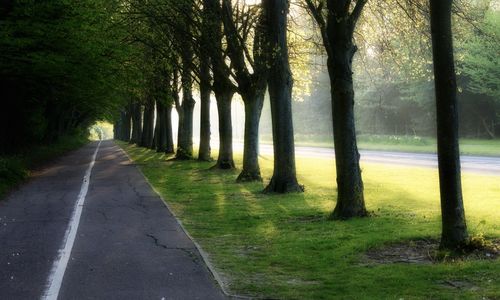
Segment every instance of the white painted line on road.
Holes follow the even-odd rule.
[[[89,186],[91,174],[101,142],[99,141],[85,174],[79,195],[63,240],[63,246],[59,251],[58,256],[54,262],[49,278],[47,282],[47,287],[41,298],[43,300],[57,300],[59,294],[63,279],[75,240],[85,200]]]

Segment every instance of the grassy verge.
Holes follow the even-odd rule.
[[[430,299],[482,298],[497,299],[500,295],[500,262],[472,260],[437,264],[374,264],[365,262],[364,253],[368,250],[389,243],[414,239],[439,237],[440,227],[437,172],[431,169],[365,164],[363,168],[368,209],[374,212],[374,217],[343,222],[326,220],[335,203],[335,173],[333,160],[318,158],[298,158],[297,165],[300,182],[306,186],[305,194],[279,195],[268,196],[261,193],[262,183],[242,184],[235,183],[236,172],[208,171],[212,163],[167,161],[163,154],[122,143],[121,145],[139,165],[146,176],[167,201],[192,235],[209,254],[216,267],[227,279],[229,287],[234,293],[283,299]],[[500,238],[500,194],[499,177],[464,174],[463,186],[467,218],[471,233]],[[269,178],[272,172],[272,159],[261,160],[264,177]],[[456,288],[448,282],[466,282],[465,287]],[[241,164],[241,156],[236,156],[237,162]]]
[[[34,147],[22,153],[11,156],[0,156],[0,200],[8,190],[14,187],[26,179],[29,175],[30,170],[42,163],[59,156],[66,152],[77,148],[88,142],[88,138],[78,135],[80,136],[71,136],[61,137],[55,144]]]
[[[367,150],[395,151],[427,153],[436,153],[437,145],[436,139],[427,137],[407,136],[375,135],[360,135],[358,138],[358,145],[360,149]],[[462,154],[469,155],[500,156],[500,139],[494,140],[464,139],[460,139],[460,149]],[[333,138],[329,136],[316,136],[296,135],[295,139],[298,146],[321,147],[333,148]],[[265,142],[271,143],[271,137],[264,136],[260,138]]]

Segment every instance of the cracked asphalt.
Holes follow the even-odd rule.
[[[192,241],[188,238],[157,194],[151,189],[143,176],[120,148],[111,141],[103,141],[97,155],[75,242],[65,274],[58,299],[226,299],[208,270]],[[35,174],[31,180],[0,202],[0,299],[39,299],[44,292],[53,263],[63,242],[64,235],[80,190],[83,177],[97,143],[92,143],[61,158]]]

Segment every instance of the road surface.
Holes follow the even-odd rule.
[[[36,174],[29,182],[0,202],[0,299],[56,299],[85,299],[225,299],[193,244],[184,232],[156,193],[152,190],[136,167],[130,162],[122,150],[111,141],[101,142],[92,171],[86,194],[82,180],[89,168],[98,143],[92,143],[64,157]],[[70,251],[60,251],[71,242],[71,232],[76,232]],[[74,214],[79,208],[81,214],[77,223]],[[83,194],[84,202],[76,204]],[[57,286],[58,276],[61,277],[61,285]],[[64,257],[69,259],[64,265]]]
[[[418,153],[396,152],[382,151],[360,150],[361,162],[392,164],[407,166],[412,166],[438,168],[437,158],[436,154]],[[473,156],[465,155],[461,155],[461,163],[462,171],[491,175],[500,175],[500,157]],[[321,157],[334,158],[334,150],[331,148],[309,147],[297,146],[295,150],[296,156],[313,157]],[[261,145],[260,152],[265,155],[272,155],[273,149],[271,145]],[[238,144],[234,147],[242,151],[242,145]]]

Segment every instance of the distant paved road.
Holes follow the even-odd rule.
[[[59,299],[225,299],[222,293],[209,273],[192,241],[186,236],[171,213],[147,183],[142,175],[119,148],[111,141],[105,141],[101,145],[92,174],[75,241],[59,292]],[[96,143],[92,143],[62,158],[34,176],[32,180],[0,202],[0,299],[39,299],[44,293],[54,263],[62,246],[64,237],[82,185],[82,179],[96,147]]]
[[[366,162],[401,165],[437,168],[437,156],[434,154],[399,152],[361,150],[360,153],[362,162]],[[483,174],[500,175],[500,157],[473,156],[465,155],[461,155],[461,164],[463,172],[471,172]],[[334,158],[334,150],[331,148],[308,147],[296,146],[296,156],[317,157],[329,157]],[[261,145],[261,154],[272,155],[273,150],[271,145]],[[241,147],[240,144],[235,147]]]

